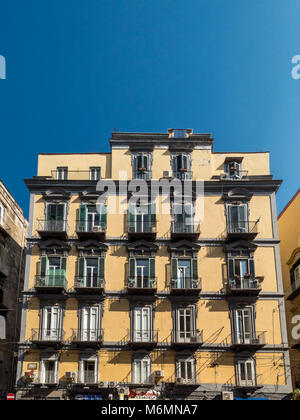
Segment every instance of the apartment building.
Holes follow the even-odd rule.
[[[23,288],[25,263],[25,246],[27,226],[28,224],[23,214],[22,210],[0,179],[0,399],[5,399],[8,392],[12,392],[14,389],[16,376],[17,350],[17,342],[19,342],[21,305],[18,299]]]
[[[277,224],[276,193],[281,183],[270,175],[269,153],[218,153],[213,151],[214,140],[210,134],[198,134],[190,130],[169,129],[166,133],[111,133],[111,153],[77,154],[39,154],[38,175],[25,181],[30,191],[30,215],[21,336],[17,379],[18,399],[127,399],[212,399],[255,398],[279,399],[288,398],[292,391]],[[136,185],[141,185],[144,200],[142,209],[133,200]],[[181,184],[193,186],[186,195],[189,199],[187,204],[176,188]],[[159,187],[153,195],[153,183],[173,186],[169,190]],[[108,187],[106,201],[102,199],[103,183]],[[191,208],[201,208],[200,214],[192,215]]]
[[[286,297],[286,308],[288,331],[288,337],[290,349],[291,371],[294,388],[300,389],[300,326],[300,247],[300,228],[299,224],[300,202],[300,188],[280,214],[278,218],[279,235],[281,243],[280,246],[284,289]]]

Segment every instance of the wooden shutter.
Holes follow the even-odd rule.
[[[228,258],[228,279],[229,281],[233,279],[234,279],[235,272],[234,259],[232,258]]]
[[[149,261],[149,265],[150,281],[154,281],[155,279],[155,258],[150,258]]]
[[[85,231],[85,229],[87,218],[87,205],[83,204],[80,205],[79,214],[79,227],[80,231]]]
[[[254,279],[255,277],[255,265],[254,260],[255,259],[251,258],[248,263],[249,263],[249,272]]]
[[[78,279],[79,281],[83,281],[84,280],[85,270],[85,258],[81,257],[78,260]]]
[[[129,258],[129,280],[135,280],[136,276],[136,259],[134,258]]]
[[[156,224],[156,205],[155,203],[151,203],[150,207],[149,205],[149,210],[150,214],[149,217],[151,222],[151,226],[154,227]]]
[[[46,276],[48,261],[48,257],[46,256],[41,256],[40,261],[40,275],[41,277],[45,277]]]
[[[176,258],[172,258],[171,261],[171,276],[172,280],[177,280],[178,276],[178,259]]]
[[[199,280],[198,279],[198,260],[197,258],[193,258],[191,262],[192,279],[195,281]]]
[[[104,282],[105,274],[105,257],[99,257],[98,260],[98,276],[102,282],[103,280]]]

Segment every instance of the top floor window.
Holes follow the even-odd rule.
[[[151,168],[152,164],[151,159],[151,154],[149,153],[135,153],[137,154],[133,154],[133,178],[136,179],[151,179]]]
[[[57,167],[56,174],[57,181],[58,180],[67,180],[68,178],[68,168],[66,167]]]
[[[178,178],[182,180],[187,180],[192,178],[191,167],[191,159],[189,154],[184,153],[180,153],[173,156],[173,165],[174,177]]]
[[[95,181],[101,180],[100,179],[100,167],[91,167],[90,170],[90,180]]]
[[[300,258],[294,265],[292,268],[290,273],[291,277],[291,282],[292,290],[295,290],[299,288],[300,286]]]

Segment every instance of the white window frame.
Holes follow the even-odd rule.
[[[88,305],[82,307],[80,313],[80,322],[79,326],[80,340],[83,341],[88,341],[92,342],[98,340],[98,336],[100,332],[100,328],[101,322],[100,318],[101,310],[100,306],[94,306]],[[96,325],[91,329],[92,317],[95,316],[94,320]],[[85,328],[85,324],[89,324],[89,328]],[[94,311],[95,315],[92,315]]]
[[[248,307],[234,309],[234,337],[237,344],[250,344],[252,339],[255,337],[255,320],[254,307],[250,306],[246,306]],[[247,331],[246,328],[247,318],[250,325],[250,331]],[[241,323],[238,321],[241,320]],[[241,331],[240,329],[241,326]]]
[[[176,309],[176,342],[181,343],[181,342],[186,343],[190,343],[191,341],[191,337],[195,335],[196,335],[197,331],[196,326],[196,316],[195,309],[192,305],[187,307],[180,307]],[[187,311],[190,311],[190,325],[191,329],[189,330],[185,329],[181,331],[180,326],[181,313],[184,312],[184,317],[186,322],[187,315]]]
[[[132,363],[132,383],[137,384],[150,384],[152,381],[152,361],[150,356],[148,355],[136,355],[133,360]],[[144,368],[145,366],[146,368],[146,373],[145,375]]]
[[[83,384],[84,382],[84,362],[92,362],[95,364],[94,377],[94,383],[96,384],[98,383],[100,379],[99,370],[99,360],[97,356],[98,355],[87,355],[85,356],[81,355],[79,361],[79,367],[78,378],[79,382]]]
[[[95,181],[99,181],[101,176],[101,167],[90,167],[90,180]]]
[[[43,307],[42,312],[42,317],[40,330],[41,334],[41,339],[45,341],[51,340],[55,341],[59,339],[62,333],[62,308],[59,306],[54,306],[48,305]],[[52,328],[52,324],[54,324],[55,319],[52,318],[55,316],[55,312],[57,312],[56,328]],[[48,330],[48,316],[50,310],[50,327]],[[47,331],[50,331],[50,334],[47,333]]]
[[[133,338],[134,342],[150,342],[153,338],[152,315],[152,307],[148,306],[136,306],[133,311]],[[141,325],[141,329],[138,325],[139,322]],[[148,318],[146,320],[144,314]]]
[[[256,368],[256,364],[254,359],[241,359],[236,361],[236,366],[237,382],[239,385],[247,387],[248,386],[253,387],[251,386],[256,386],[257,382]],[[247,369],[247,365],[251,365],[251,370],[252,380],[247,377],[248,372]],[[242,380],[241,369],[241,365],[244,365],[245,369],[245,375],[246,375],[244,380]]]
[[[59,367],[59,362],[57,356],[55,355],[56,356],[48,357],[42,357],[40,360],[40,383],[43,384],[56,384],[58,383]],[[54,364],[54,382],[46,382],[46,363],[48,362],[53,362]]]
[[[186,384],[187,383],[196,383],[196,361],[195,357],[191,356],[185,356],[187,357],[181,356],[183,357],[178,357],[176,363],[176,377],[179,378],[183,378]],[[187,365],[191,363],[191,369],[192,377],[190,378],[184,378],[185,375],[186,377],[187,369]],[[184,376],[182,373],[182,364],[185,364],[185,369]]]
[[[68,167],[57,167],[56,170],[56,179],[59,180],[67,180],[68,178]]]

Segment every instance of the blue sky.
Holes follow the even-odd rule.
[[[300,0],[91,0],[12,0],[1,3],[0,24],[0,52],[7,60],[7,80],[0,80],[1,162],[0,176],[28,215],[29,196],[23,180],[36,174],[37,154],[51,152],[100,152],[109,150],[108,137],[115,127],[119,131],[162,131],[174,127],[188,127],[200,132],[212,132],[215,139],[215,151],[271,151],[271,171],[276,178],[285,180],[277,196],[279,211],[299,188],[300,80],[291,79],[292,57],[300,53]]]

